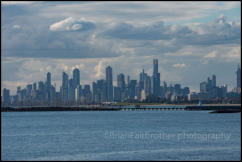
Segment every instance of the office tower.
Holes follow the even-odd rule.
[[[206,91],[209,92],[212,88],[212,81],[208,76],[207,82],[207,86]]]
[[[181,85],[179,84],[175,84],[174,89],[175,87],[175,94],[179,95],[181,92]]]
[[[241,70],[239,64],[236,71],[236,91],[237,93],[241,93]]]
[[[83,93],[84,99],[83,100],[85,104],[88,103],[90,103],[92,99],[92,93],[91,95],[90,85],[84,85]]]
[[[77,85],[77,87],[75,89],[75,100],[77,104],[78,104],[82,103],[79,101],[81,101],[82,91],[82,86],[81,85]]]
[[[32,84],[29,84],[26,86],[27,90],[27,96],[31,96],[32,86]]]
[[[221,85],[223,86],[219,86],[218,89],[218,97],[224,97],[222,98],[226,97],[227,91],[227,85]]]
[[[47,74],[46,84],[46,88],[45,92],[46,94],[45,95],[47,99],[48,103],[49,104],[50,104],[51,98],[51,93],[50,95],[51,91],[51,74],[49,71]]]
[[[207,91],[207,84],[204,80],[204,82],[200,83],[200,93],[206,93]]]
[[[69,81],[68,76],[64,71],[63,73],[62,80],[61,95],[62,100],[63,104],[67,104],[68,100],[68,79]]]
[[[150,95],[151,93],[151,78],[152,77],[148,76],[144,79],[144,88],[146,96]]]
[[[106,76],[107,90],[107,100],[108,102],[112,102],[113,100],[113,82],[112,73],[112,69],[109,65],[106,69]]]
[[[56,104],[56,91],[55,87],[51,85],[50,92],[50,99],[49,104],[52,105]]]
[[[125,83],[125,78],[124,73],[123,75],[122,73],[118,75],[117,78],[117,85],[120,89],[121,91],[121,100],[123,101],[124,100],[126,96],[125,91],[126,86]]]
[[[127,79],[127,84],[126,82],[127,86],[128,87],[129,87],[130,81],[130,76],[128,74]]]
[[[212,88],[215,88],[216,86],[216,76],[214,75],[212,75]]]
[[[75,101],[75,92],[74,83],[73,79],[69,79],[68,90],[68,100],[71,104],[72,103]]]
[[[140,78],[139,83],[140,90],[144,89],[144,81],[147,76],[148,75],[144,72],[144,68],[140,74]]]
[[[3,90],[3,106],[9,106],[10,104],[10,90],[9,90],[5,88]]]
[[[80,86],[80,73],[79,69],[75,68],[73,71],[73,83],[75,89],[79,84]]]
[[[129,95],[130,99],[134,99],[136,94],[135,94],[137,82],[137,80],[130,80],[130,84]]]
[[[33,90],[36,91],[37,90],[37,86],[36,83],[33,83]]]
[[[153,76],[152,80],[153,78],[152,91],[153,95],[157,96],[159,95],[160,85],[160,73],[158,73],[158,59],[154,59],[153,62],[153,74],[152,78]]]
[[[184,95],[188,95],[190,92],[190,91],[189,87],[184,87],[183,89],[183,93]]]
[[[95,103],[97,103],[106,102],[107,100],[107,87],[106,80],[102,79],[101,80],[97,80],[96,84],[94,81],[93,86],[93,99]]]
[[[46,79],[47,87],[50,88],[51,86],[51,73],[49,71],[47,74],[47,81]]]
[[[117,77],[117,86],[120,87],[121,91],[124,91],[125,89],[125,78],[124,74],[120,73]]]
[[[94,81],[92,84],[92,100],[95,104],[97,100],[96,95],[97,97],[97,85]]]
[[[115,85],[114,90],[114,101],[116,102],[120,102],[121,100],[121,88],[120,87],[116,87]]]

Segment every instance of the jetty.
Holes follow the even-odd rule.
[[[122,106],[118,105],[89,105],[69,106],[30,106],[10,107],[2,107],[1,110],[3,112],[11,112],[32,111],[209,111],[212,113],[237,113],[241,112],[241,104],[209,104],[205,105],[134,105],[130,106],[126,105]]]

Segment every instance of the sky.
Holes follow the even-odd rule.
[[[80,84],[89,84],[99,79],[105,79],[105,69],[109,64],[113,69],[113,79],[116,86],[117,74],[122,73],[130,75],[130,79],[139,79],[139,73],[143,70],[152,76],[153,59],[159,59],[159,71],[161,75],[161,82],[166,81],[168,85],[179,83],[182,87],[189,86],[192,91],[198,91],[200,83],[215,74],[219,85],[227,84],[230,91],[235,85],[235,70],[240,63],[241,53],[241,2],[225,1],[220,2],[214,1],[195,2],[190,1],[182,2],[152,2],[144,1],[90,2],[66,2],[59,1],[54,2],[8,1],[1,1],[1,87],[10,89],[10,95],[16,94],[17,85],[23,88],[28,84],[40,81],[45,81],[47,72],[52,72],[52,84],[56,86],[56,90],[59,91],[64,70],[72,78],[72,70],[77,67],[80,71]]]

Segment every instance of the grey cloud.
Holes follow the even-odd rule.
[[[162,22],[155,23],[151,25],[136,27],[131,24],[124,23],[120,23],[99,35],[104,36],[111,38],[123,39],[136,40],[164,40],[177,39],[176,43],[187,45],[210,45],[230,43],[235,43],[239,44],[240,42],[241,26],[235,22],[231,24],[226,21],[226,17],[220,16],[212,22],[205,24],[199,24],[200,28],[205,31],[203,34],[199,34],[198,31],[194,31],[188,26],[183,25],[183,26],[166,25]]]
[[[117,25],[101,34],[101,36],[107,36],[122,39],[141,40],[158,40],[162,39],[164,40],[173,38],[169,30],[169,26],[165,26],[163,22],[159,22],[149,26],[135,27],[133,25],[126,23],[121,23],[117,24]]]

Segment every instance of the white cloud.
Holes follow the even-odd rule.
[[[1,4],[4,5],[20,5],[31,4],[34,2],[32,1],[1,1]]]
[[[186,64],[182,63],[183,64],[173,64],[173,67],[180,68],[186,67]]]
[[[215,58],[217,54],[217,51],[212,51],[212,52],[207,54],[207,55],[204,56],[204,58]]]
[[[67,18],[61,21],[55,23],[51,25],[50,25],[49,29],[52,31],[66,31],[71,30],[71,26],[72,28],[74,21],[75,23],[75,19],[71,17]]]
[[[75,31],[86,30],[94,28],[94,26],[95,26],[93,22],[89,21],[85,21],[85,19],[84,18],[78,19],[78,20],[72,17],[68,17],[70,18],[67,18],[58,22],[54,23],[55,24],[50,25],[49,30],[52,31]]]
[[[233,48],[226,53],[225,52],[222,56],[221,54],[221,59],[225,61],[226,62],[239,62],[241,58],[241,47],[233,47]]]
[[[13,28],[16,29],[20,29],[22,27],[19,25],[13,25]]]

